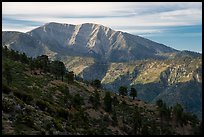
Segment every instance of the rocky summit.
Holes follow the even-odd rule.
[[[73,55],[88,56],[103,60],[120,62],[121,61],[127,61],[139,59],[152,58],[167,58],[173,55],[179,51],[166,46],[138,36],[133,35],[119,31],[115,31],[110,28],[101,25],[88,23],[82,24],[80,25],[62,24],[52,22],[44,25],[26,33],[14,32],[2,32],[2,37],[3,41],[2,44],[12,48],[16,50],[20,50],[24,52],[29,56],[35,57],[42,54],[47,54],[51,57],[66,55]],[[30,52],[31,48],[34,51]]]

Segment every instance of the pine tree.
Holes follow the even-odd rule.
[[[133,132],[136,136],[138,134],[142,124],[141,121],[142,123],[141,119],[141,115],[140,115],[138,107],[136,106],[134,110],[134,112],[132,117],[133,121],[132,119],[133,123]]]
[[[125,113],[127,108],[127,104],[124,99],[121,104],[120,105],[120,106],[122,110],[122,120],[124,124],[125,121]]]
[[[35,64],[33,60],[31,59],[29,62],[29,65],[31,72],[32,75],[32,72],[35,68]]]
[[[8,46],[2,46],[2,50],[3,56],[8,57],[9,53],[9,51],[7,47]]]
[[[100,96],[97,90],[93,93],[94,94],[90,96],[89,100],[92,104],[95,109],[99,109],[98,108],[100,104]]]
[[[111,92],[106,92],[105,95],[104,99],[104,103],[105,111],[110,112],[112,111],[112,99],[110,93]]]
[[[4,73],[4,74],[6,78],[7,83],[9,86],[12,82],[12,79],[11,68],[6,62],[4,68],[5,68]]]
[[[156,104],[160,109],[163,105],[163,101],[160,99],[156,101]]]
[[[55,76],[56,81],[58,76],[59,76],[58,72],[59,73],[58,65],[58,61],[52,61],[50,65],[51,73],[55,75]]]
[[[77,109],[81,108],[81,104],[82,106],[84,104],[84,100],[83,97],[80,96],[80,94],[76,94],[72,99],[73,106]]]
[[[63,78],[65,74],[66,70],[66,68],[63,62],[59,61],[60,73],[62,80],[63,82]]]
[[[123,96],[126,96],[127,94],[127,87],[125,86],[120,86],[119,89],[119,94]]]
[[[132,87],[130,92],[130,96],[134,97],[133,98],[133,101],[136,96],[137,98],[137,93],[136,89]]]
[[[114,96],[112,101],[113,103],[114,109],[114,111],[116,107],[119,103],[119,102],[117,98],[117,96]]]
[[[71,82],[75,81],[74,80],[74,72],[72,71],[65,74],[65,75],[67,79],[68,83]]]
[[[40,66],[40,67],[45,73],[49,71],[49,60],[47,55],[42,55],[37,57],[37,61],[39,62]]]
[[[101,87],[101,81],[97,79],[95,80],[91,83],[91,84],[98,89],[99,88]]]
[[[28,64],[29,62],[29,61],[25,53],[23,51],[23,54],[21,54],[20,59],[22,63],[24,63]],[[16,53],[13,54],[13,55],[14,56]]]
[[[66,72],[66,68],[63,62],[59,61],[54,61],[50,63],[52,64],[50,65],[51,69],[51,73],[55,75],[56,76],[56,80],[58,76],[61,76],[63,82],[63,78]]]
[[[177,103],[173,108],[173,113],[176,117],[176,121],[182,125],[182,121],[183,109],[181,105]]]

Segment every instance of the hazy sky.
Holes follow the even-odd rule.
[[[29,31],[46,23],[51,22],[55,22],[71,24],[93,23],[100,24],[104,25],[113,29],[122,31],[141,36],[157,42],[161,43],[179,50],[189,50],[198,52],[202,52],[202,2],[143,2],[97,2],[48,2],[50,3],[42,2],[2,2],[2,31],[16,31],[25,32]]]

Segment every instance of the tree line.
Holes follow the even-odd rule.
[[[170,121],[174,121],[179,125],[182,127],[185,125],[187,125],[189,123],[192,125],[194,134],[200,134],[202,130],[200,130],[202,126],[202,120],[200,123],[198,117],[196,115],[189,112],[184,112],[184,110],[181,104],[177,103],[172,107],[167,107],[166,103],[162,100],[160,99],[156,101],[156,104],[158,107],[160,118],[161,124],[160,122],[161,129],[163,129],[168,126]]]
[[[121,94],[123,97],[128,95],[128,88],[125,86],[120,86],[118,90],[120,96]],[[130,95],[133,99],[134,101],[135,97],[137,97],[137,90],[133,87],[132,86],[129,92],[129,97]]]
[[[31,74],[37,75],[36,70],[39,70],[41,74],[42,73],[49,73],[53,75],[54,75],[56,80],[61,77],[61,80],[64,81],[64,77],[66,77],[68,83],[74,81],[74,72],[72,71],[68,71],[65,66],[64,63],[58,60],[50,61],[47,55],[42,55],[37,57],[37,58],[28,57],[24,54],[26,53],[21,53],[12,49],[8,49],[7,46],[2,46],[2,57],[5,57],[10,59],[14,61],[18,61],[20,62],[28,65],[31,71]],[[12,68],[7,64],[5,64],[5,68],[4,72],[7,82],[8,86],[12,81],[12,76],[11,72]]]

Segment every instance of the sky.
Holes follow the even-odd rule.
[[[154,41],[179,50],[188,50],[197,52],[202,53],[202,2],[2,2],[2,31],[15,31],[26,32],[50,22],[54,22],[78,25],[84,23],[94,23],[103,25],[111,28],[118,31],[121,31],[144,37]]]

